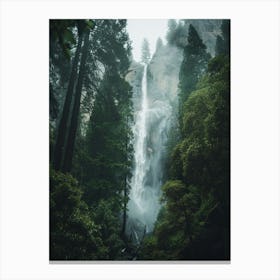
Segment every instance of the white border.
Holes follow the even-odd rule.
[[[261,1],[131,1],[7,1],[1,1],[1,182],[0,204],[1,224],[0,255],[0,279],[127,279],[169,279],[280,279],[279,236],[279,104],[279,1]],[[49,264],[48,255],[48,18],[230,18],[232,22],[232,77],[231,114],[232,204],[232,245],[231,264],[174,264],[166,265],[144,264],[111,264],[65,265]]]

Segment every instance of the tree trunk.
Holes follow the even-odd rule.
[[[85,66],[87,58],[89,46],[89,35],[90,31],[86,30],[84,35],[85,37],[80,66],[78,81],[76,87],[75,97],[74,102],[71,120],[69,131],[68,138],[66,142],[66,146],[64,160],[62,166],[62,171],[65,172],[70,172],[72,167],[72,161],[75,141],[78,123],[78,119],[79,115],[80,107],[81,96],[83,83],[85,70]]]
[[[64,104],[62,115],[61,119],[59,124],[57,137],[54,154],[54,168],[57,170],[61,169],[62,162],[65,143],[67,132],[67,125],[69,118],[70,110],[73,94],[75,82],[77,79],[77,71],[78,65],[81,49],[83,38],[82,34],[79,36],[77,48],[75,54],[74,60],[73,60],[71,73],[67,91]]]

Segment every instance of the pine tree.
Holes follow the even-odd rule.
[[[221,27],[223,37],[225,44],[225,55],[229,55],[230,51],[230,20],[223,20]]]
[[[78,123],[80,108],[81,97],[83,84],[85,72],[85,66],[88,54],[90,29],[89,31],[89,29],[85,31],[84,38],[85,36],[84,43],[82,54],[81,61],[79,69],[79,75],[76,87],[76,89],[72,114],[69,131],[68,136],[68,138],[66,142],[65,153],[62,169],[62,171],[67,172],[71,171],[72,165],[72,161],[76,136],[78,125]]]
[[[216,41],[215,52],[215,56],[222,55],[229,55],[230,51],[230,20],[223,20],[221,26],[222,36],[218,35]]]
[[[74,58],[72,63],[72,67],[71,74],[69,78],[69,82],[67,91],[63,108],[62,116],[58,127],[56,143],[54,153],[54,167],[56,170],[60,170],[62,165],[63,157],[65,148],[65,144],[67,133],[67,125],[69,118],[71,105],[74,93],[74,88],[75,82],[77,78],[78,65],[82,46],[83,38],[82,30],[80,29],[79,35],[78,42]]]
[[[173,44],[174,43],[175,31],[176,33],[177,24],[176,20],[172,19],[169,19],[168,22],[168,29],[166,37],[166,39],[169,44]]]
[[[151,57],[150,52],[149,43],[147,39],[145,38],[143,41],[142,46],[142,50],[141,61],[146,64],[149,63],[150,57]]]
[[[163,47],[163,43],[161,38],[158,38],[156,44],[156,53],[158,51]]]
[[[57,131],[57,136],[54,153],[54,168],[57,170],[63,170],[64,168],[66,146],[68,145],[69,137],[67,138],[69,132],[68,127],[69,122],[72,117],[73,112],[71,112],[72,102],[75,97],[76,93],[74,90],[75,84],[78,78],[78,67],[80,60],[82,44],[84,39],[84,33],[90,30],[94,25],[92,21],[88,20],[77,20],[73,21],[72,20],[64,22],[62,21],[54,22],[51,32],[55,34],[60,30],[65,30],[61,45],[68,50],[65,46],[69,48],[69,44],[64,42],[72,41],[74,35],[74,31],[72,34],[67,28],[67,24],[75,25],[77,27],[78,35],[78,41],[76,51],[73,59],[71,72],[63,108],[62,117],[61,117]]]
[[[190,23],[188,34],[188,43],[184,49],[183,60],[180,68],[179,77],[180,102],[179,112],[180,118],[182,117],[184,103],[187,99],[190,94],[195,88],[198,81],[205,72],[207,68],[207,64],[209,59],[210,59],[210,55],[206,51],[206,47],[202,40],[199,36],[195,28]]]

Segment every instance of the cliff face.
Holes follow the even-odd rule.
[[[178,90],[179,74],[181,63],[183,59],[183,49],[173,45],[168,44],[166,45],[162,45],[157,49],[150,62],[148,69],[148,93],[152,101],[156,99],[168,99],[173,106],[176,100]],[[195,27],[207,48],[207,50],[213,57],[215,53],[216,38],[221,32],[220,27],[223,20],[184,20],[184,34],[188,34],[188,30],[191,23]],[[181,38],[180,39],[183,45],[187,45],[187,37],[186,35]]]
[[[151,97],[152,102],[156,99],[167,99],[173,103],[177,96],[179,71],[180,67],[183,57],[183,51],[175,46],[166,45],[160,47],[155,53],[149,65],[148,72],[148,92]]]
[[[137,62],[133,60],[131,64],[128,72],[126,76],[126,81],[132,86],[133,94],[133,101],[134,111],[136,111],[140,110],[141,102],[142,90],[141,86],[143,73],[144,67],[142,64]]]

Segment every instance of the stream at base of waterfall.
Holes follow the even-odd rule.
[[[148,91],[147,71],[148,67],[145,63],[144,67],[141,85],[141,97],[140,99],[141,105],[135,113],[135,120],[133,128],[134,164],[133,172],[131,182],[130,198],[128,204],[128,217],[126,231],[127,236],[131,238],[134,243],[139,244],[145,234],[152,232],[158,214],[161,206],[160,204],[161,186],[163,182],[163,168],[166,149],[167,137],[168,129],[170,125],[171,109],[168,99],[164,98],[153,98],[153,93]]]

